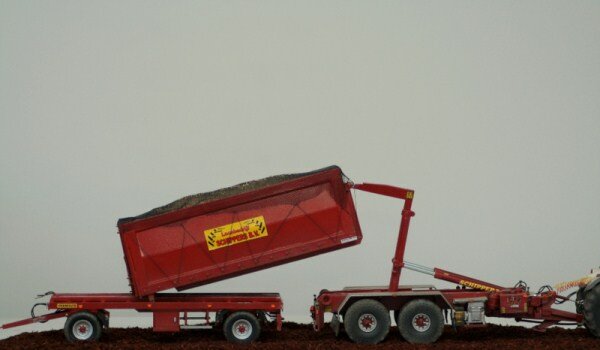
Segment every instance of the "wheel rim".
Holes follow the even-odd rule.
[[[377,326],[377,321],[376,317],[372,314],[363,314],[359,317],[358,322],[359,329],[364,332],[369,333],[373,331],[374,331]]]
[[[82,340],[83,341],[87,340],[91,338],[93,333],[93,326],[90,321],[86,320],[78,320],[73,324],[72,329],[73,336],[78,340]]]
[[[243,340],[248,339],[251,335],[253,330],[252,325],[249,321],[244,319],[240,319],[240,320],[235,321],[232,326],[232,332],[234,336],[238,339]]]
[[[420,313],[416,315],[415,315],[412,320],[412,324],[413,328],[419,332],[424,332],[428,330],[431,326],[431,321],[430,317],[426,314]]]

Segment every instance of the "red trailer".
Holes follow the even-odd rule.
[[[594,275],[579,290],[568,296],[561,296],[549,286],[543,287],[536,293],[531,293],[525,283],[520,281],[513,287],[504,287],[437,268],[430,268],[405,261],[404,256],[410,220],[415,214],[411,209],[414,196],[414,190],[385,185],[365,183],[354,185],[355,189],[404,200],[402,216],[392,267],[390,283],[386,286],[350,287],[335,291],[321,290],[310,309],[315,330],[319,332],[324,326],[324,313],[332,313],[331,325],[337,336],[342,322],[347,335],[355,342],[375,344],[383,340],[389,332],[391,323],[390,312],[392,312],[401,335],[410,343],[430,343],[436,341],[442,333],[446,319],[453,326],[479,327],[485,325],[485,316],[514,318],[518,321],[539,323],[534,329],[542,331],[553,325],[584,325],[596,336],[600,336],[600,274]],[[457,289],[438,289],[431,285],[399,285],[402,268],[431,275],[435,278],[455,283]],[[577,313],[566,312],[551,307],[569,300],[576,302]],[[577,292],[577,299],[570,299]]]
[[[119,220],[118,225],[132,292],[127,294],[107,293],[79,294],[50,292],[50,302],[42,304],[55,312],[40,316],[35,316],[32,308],[32,318],[3,325],[4,329],[67,316],[64,332],[69,341],[89,341],[98,339],[103,329],[109,326],[109,310],[128,309],[152,313],[154,332],[176,332],[182,329],[222,326],[227,339],[240,343],[251,342],[259,336],[262,322],[276,322],[277,330],[281,330],[283,303],[278,293],[159,293],[173,288],[183,290],[358,244],[362,237],[350,191],[351,186],[338,167],[333,166],[308,173],[277,176],[245,183],[221,190],[186,197],[138,216]]]

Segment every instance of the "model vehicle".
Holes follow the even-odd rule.
[[[138,216],[120,219],[118,226],[131,288],[131,293],[44,293],[40,297],[50,296],[49,302],[34,304],[30,318],[3,325],[0,330],[65,317],[64,333],[69,341],[95,341],[109,325],[110,310],[129,309],[151,314],[153,318],[153,330],[157,332],[177,332],[183,329],[222,327],[225,337],[232,342],[247,343],[257,340],[264,324],[272,324],[281,331],[283,303],[278,293],[167,293],[171,288],[180,291],[359,244],[362,236],[351,191],[360,190],[405,200],[389,285],[377,287],[350,287],[337,291],[321,290],[310,309],[315,330],[321,330],[325,325],[324,313],[332,313],[331,325],[338,335],[342,324],[350,339],[358,343],[378,343],[385,338],[390,328],[392,311],[402,337],[412,343],[429,343],[439,339],[446,321],[455,326],[475,327],[485,325],[485,316],[508,317],[527,322],[540,322],[536,329],[542,331],[553,325],[584,325],[596,336],[600,336],[600,278],[596,275],[587,278],[576,293],[565,297],[548,287],[532,294],[523,283],[507,288],[437,268],[433,269],[405,261],[404,254],[412,212],[413,190],[380,184],[353,184],[336,165],[307,173],[275,176],[211,192],[186,197]],[[457,289],[438,289],[430,285],[399,285],[402,268],[414,270],[457,284]],[[572,299],[575,294],[576,313],[554,309],[552,305]],[[43,305],[52,312],[36,316],[35,308]]]

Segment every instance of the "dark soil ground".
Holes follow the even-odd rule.
[[[396,328],[392,328],[385,341],[375,346],[357,345],[351,342],[343,331],[337,339],[329,328],[319,333],[314,332],[310,326],[285,322],[283,331],[263,330],[259,341],[249,346],[237,346],[226,342],[220,330],[208,330],[184,331],[174,334],[154,334],[151,329],[129,328],[114,328],[103,334],[99,342],[84,344],[69,344],[65,339],[62,331],[52,331],[36,333],[25,333],[0,341],[0,349],[151,349],[283,349],[287,350],[298,349],[356,349],[360,348],[381,349],[558,349],[600,349],[600,339],[592,337],[586,329],[569,329],[553,328],[544,333],[539,333],[526,328],[489,325],[483,328],[461,329],[456,333],[448,327],[437,343],[429,345],[412,345],[404,341]]]

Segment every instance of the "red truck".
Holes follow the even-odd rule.
[[[565,297],[548,288],[532,294],[523,283],[507,288],[439,269],[432,269],[403,260],[410,220],[414,214],[411,208],[415,191],[392,186],[366,183],[354,184],[346,178],[339,167],[333,166],[308,173],[275,176],[215,191],[186,197],[138,216],[118,220],[118,226],[131,288],[131,293],[104,293],[82,294],[48,292],[50,302],[34,304],[30,318],[3,325],[1,329],[66,317],[64,332],[69,341],[95,341],[109,325],[110,310],[131,309],[152,314],[154,332],[175,332],[185,329],[221,327],[228,341],[246,344],[257,339],[264,324],[273,323],[281,331],[283,303],[278,293],[164,293],[172,287],[180,291],[358,244],[363,239],[351,193],[354,189],[405,200],[389,285],[378,287],[350,287],[337,291],[321,290],[310,309],[315,330],[321,330],[325,326],[324,313],[332,313],[331,325],[337,334],[342,323],[349,338],[358,343],[377,343],[385,338],[390,328],[392,310],[401,335],[412,344],[434,342],[440,336],[446,320],[454,326],[475,327],[485,325],[485,316],[511,317],[521,321],[539,322],[537,329],[541,331],[555,324],[584,324],[595,336],[600,336],[600,278],[592,279],[579,289],[576,298],[576,314],[551,308],[553,304],[571,300],[572,295]],[[402,267],[458,284],[456,289],[437,289],[433,286],[399,285]],[[34,312],[37,306],[46,306],[52,313],[37,316]]]
[[[354,342],[373,344],[380,342],[387,336],[391,323],[390,311],[393,311],[394,319],[403,338],[411,343],[433,343],[441,336],[446,321],[454,327],[484,327],[486,316],[512,318],[521,322],[537,323],[534,329],[542,332],[553,325],[584,325],[595,337],[600,337],[600,271],[594,269],[592,275],[580,284],[579,290],[567,296],[561,296],[549,286],[542,287],[535,293],[531,293],[525,283],[521,281],[512,287],[505,287],[437,268],[431,268],[406,261],[404,257],[410,220],[415,214],[412,210],[414,190],[385,185],[364,183],[351,185],[355,189],[404,200],[402,215],[389,284],[385,286],[348,287],[335,291],[322,290],[314,299],[314,305],[310,308],[315,331],[324,328],[324,313],[332,313],[331,326],[338,335],[342,321],[347,334]],[[432,285],[399,285],[402,268],[430,275],[436,278],[456,284],[456,289],[438,289]],[[553,308],[554,304],[561,304],[570,300],[576,304],[576,313],[568,312]]]

